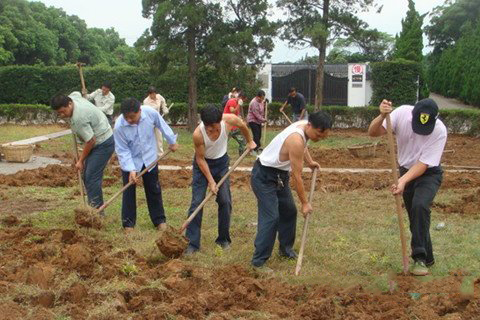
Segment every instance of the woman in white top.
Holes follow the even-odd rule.
[[[169,110],[166,103],[164,97],[157,93],[156,87],[151,86],[148,90],[148,96],[144,99],[143,104],[151,107],[161,114],[162,117],[168,114]],[[157,154],[159,158],[163,153],[163,139],[161,131],[157,128],[155,128],[155,133],[157,144]]]

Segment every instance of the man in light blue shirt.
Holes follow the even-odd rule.
[[[168,144],[171,151],[176,151],[178,147],[176,141],[177,137],[166,123],[160,114],[152,108],[144,105],[134,98],[126,98],[121,105],[121,111],[122,115],[116,121],[114,130],[115,148],[119,161],[122,172],[123,185],[125,185],[130,181],[137,182],[137,173],[157,160],[157,146],[154,129],[157,128],[161,131]],[[161,229],[166,229],[166,219],[164,210],[160,185],[158,179],[158,167],[154,166],[151,170],[142,176],[150,217],[155,227]],[[123,192],[122,207],[122,225],[126,232],[132,231],[136,223],[136,198],[135,183]]]

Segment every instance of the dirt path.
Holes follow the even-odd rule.
[[[475,107],[470,105],[467,105],[460,101],[456,99],[448,98],[435,93],[431,93],[429,97],[435,101],[440,109],[479,109]]]

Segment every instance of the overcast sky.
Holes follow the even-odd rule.
[[[145,19],[142,16],[141,0],[40,0],[36,0],[44,3],[48,6],[52,6],[63,9],[68,15],[76,15],[85,21],[89,27],[94,27],[105,28],[114,27],[120,35],[131,46],[151,24],[151,20]],[[401,31],[401,19],[405,17],[408,7],[408,0],[377,0],[377,4],[383,5],[382,13],[378,14],[374,11],[358,14],[362,19],[368,23],[370,27],[394,35]],[[271,62],[296,61],[307,54],[312,55],[317,54],[316,50],[309,49],[299,50],[293,48],[289,48],[287,44],[281,41],[276,41],[276,46],[272,54]],[[421,14],[429,12],[435,7],[443,4],[445,0],[415,0],[416,10]],[[429,18],[427,15],[424,25],[428,24]],[[426,39],[423,45],[427,45]],[[428,51],[427,47],[424,51]]]

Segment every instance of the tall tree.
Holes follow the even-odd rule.
[[[393,59],[401,58],[418,62],[422,62],[423,56],[422,49],[423,51],[423,33],[422,29],[423,21],[425,15],[420,15],[416,10],[413,0],[408,0],[408,9],[406,18],[402,20],[402,30],[399,35],[396,36],[394,50],[392,56]]]
[[[353,35],[361,29],[367,29],[368,25],[356,16],[357,13],[372,7],[376,7],[375,0],[340,0],[336,1],[324,0],[277,0],[277,6],[286,10],[288,18],[284,21],[281,38],[287,41],[294,46],[307,46],[316,48],[319,52],[317,64],[317,72],[315,94],[315,109],[319,109],[323,99],[323,82],[324,66],[326,55],[326,49],[331,39]]]
[[[193,131],[197,124],[197,74],[200,67],[207,65],[212,65],[218,68],[230,68],[250,62],[255,63],[261,62],[273,48],[273,43],[271,39],[275,34],[275,24],[267,19],[268,0],[239,0],[217,1],[189,0],[143,0],[143,17],[153,17],[152,27],[139,40],[136,45],[144,48],[147,52],[147,59],[160,70],[164,70],[169,63],[188,64],[188,85],[189,99],[188,128]]]

